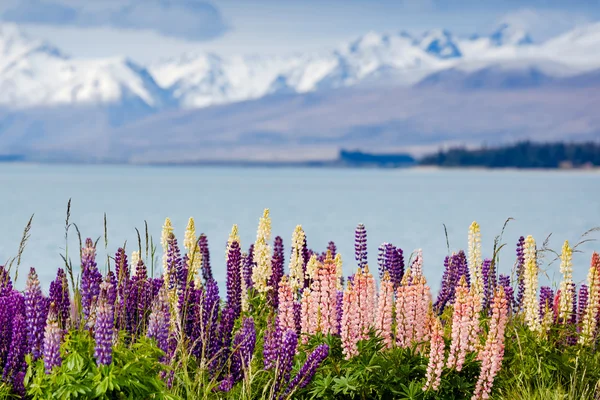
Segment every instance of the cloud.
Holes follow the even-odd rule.
[[[152,30],[167,36],[192,40],[209,40],[223,35],[229,28],[217,7],[208,2],[199,0],[123,0],[116,2],[97,0],[88,0],[82,8],[75,3],[71,4],[67,1],[37,0],[22,0],[10,7],[6,8],[0,15],[1,20],[19,23],[62,26],[95,27],[109,27],[144,30]]]
[[[499,24],[505,23],[530,33],[534,40],[539,41],[543,41],[572,29],[577,26],[589,23],[591,19],[585,15],[564,10],[548,10],[528,8],[523,8],[516,11],[508,13],[501,17],[498,21]]]

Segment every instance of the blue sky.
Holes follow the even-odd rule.
[[[223,54],[280,54],[329,48],[370,31],[400,31],[419,32],[433,28],[446,28],[460,34],[485,33],[502,20],[522,25],[530,30],[534,38],[540,40],[569,29],[576,25],[600,19],[600,2],[587,0],[355,0],[221,0],[210,2],[199,0],[80,0],[0,0],[0,19],[19,23],[31,35],[42,37],[56,44],[67,53],[82,57],[102,57],[116,55],[127,55],[141,62],[179,54],[185,51],[211,51]]]

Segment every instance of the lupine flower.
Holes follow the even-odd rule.
[[[421,276],[416,279],[412,280],[410,284],[404,284],[396,289],[396,317],[397,321],[396,328],[396,342],[398,346],[406,348],[424,341],[426,338],[427,317],[429,313],[430,301],[430,293],[424,277]],[[408,272],[403,280],[408,281]]]
[[[481,241],[481,237],[480,228],[477,222],[474,221],[469,228],[468,241],[468,264],[470,276],[471,290],[476,297],[481,300],[478,301],[483,302],[484,288],[482,270]]]
[[[170,218],[166,218],[162,229],[161,238],[161,243],[163,251],[163,271],[168,271],[167,262],[168,238],[173,232],[173,227]]]
[[[379,246],[377,259],[379,274],[379,278],[382,279],[385,271],[386,271],[386,265],[385,260],[386,262],[385,255],[387,246],[388,247],[389,243],[384,242]]]
[[[499,277],[499,285],[503,287],[507,301],[509,305],[509,314],[515,302],[514,295],[514,290],[510,282],[510,277],[507,275],[500,274]]]
[[[198,239],[198,245],[201,256],[201,263],[202,275],[205,282],[207,282],[213,278],[213,276],[210,261],[210,256],[208,240],[206,235],[203,232]]]
[[[311,292],[310,288],[304,288],[302,292],[301,301],[301,327],[302,341],[305,345],[308,341],[308,336],[316,334],[316,325],[315,321],[318,317],[318,303],[312,299]]]
[[[9,273],[5,268],[4,266],[0,266],[0,296],[6,295],[10,293],[11,292],[13,288],[11,279]]]
[[[336,323],[337,321],[335,333],[339,335],[340,333],[342,319],[343,311],[343,298],[344,292],[340,290],[338,290],[336,294]]]
[[[336,259],[335,258],[337,254],[337,248],[334,242],[332,241],[331,240],[328,244],[327,249],[331,254],[332,258]]]
[[[412,273],[412,277],[414,278],[418,278],[422,276],[423,257],[422,253],[422,249],[417,249],[416,251],[415,258],[410,268]]]
[[[569,241],[565,241],[563,245],[560,257],[561,261],[560,268],[563,278],[560,284],[560,292],[558,312],[559,321],[566,323],[570,318],[572,304],[572,300],[574,295],[573,291],[572,268],[572,249],[569,245]]]
[[[214,279],[210,279],[207,283],[202,302],[202,325],[204,329],[203,336],[203,342],[206,343],[208,358],[212,358],[218,353],[220,341],[218,319],[220,298],[218,285]]]
[[[360,316],[356,291],[353,284],[349,284],[343,295],[342,308],[342,315],[340,333],[342,344],[343,353],[346,359],[348,360],[358,354],[357,345],[360,338]]]
[[[273,393],[275,394],[274,398],[280,391],[284,383],[289,381],[291,370],[293,365],[293,361],[296,350],[298,338],[296,332],[293,330],[287,330],[283,335],[281,346],[279,348],[275,370],[275,380],[273,386]]]
[[[232,362],[230,372],[236,382],[238,380],[242,377],[243,372],[246,371],[249,365],[253,354],[256,341],[256,333],[254,321],[251,317],[248,317],[243,320],[241,329],[236,334],[233,340],[233,347]]]
[[[195,224],[194,217],[189,217],[188,222],[184,235],[184,239],[183,243],[184,247],[188,252],[188,254],[193,251],[197,242]]]
[[[547,332],[555,319],[553,310],[554,296],[554,292],[550,287],[544,286],[540,288],[540,302],[539,306],[540,318],[542,329],[543,332]]]
[[[56,305],[57,313],[60,327],[64,330],[66,329],[70,315],[70,304],[68,283],[66,274],[62,268],[58,268],[56,279],[51,283],[49,293],[50,300]]]
[[[390,278],[395,287],[399,286],[402,280],[404,273],[405,264],[404,263],[404,258],[402,249],[393,246],[389,246],[386,250],[386,258],[390,264],[389,270],[390,274]]]
[[[278,347],[279,349],[282,334],[279,325],[271,322],[267,324],[267,327],[265,331],[263,351],[263,359],[265,371],[274,367],[277,359]]]
[[[430,390],[437,391],[441,381],[441,376],[444,365],[444,347],[445,347],[443,335],[444,331],[440,321],[438,318],[433,318],[433,323],[431,333],[429,359],[426,374],[426,382],[423,387],[423,391]]]
[[[114,330],[114,303],[109,303],[108,298],[108,293],[110,289],[110,283],[106,281],[100,285],[100,295],[98,301],[94,333],[94,337],[96,342],[95,351],[95,357],[98,365],[110,365],[112,362],[112,346]]]
[[[118,299],[115,311],[117,319],[117,326],[120,328],[126,328],[126,312],[125,308],[126,302],[129,292],[130,278],[130,274],[127,256],[125,251],[123,248],[119,248],[115,255],[115,270],[117,282],[117,287],[116,287]]]
[[[37,360],[41,355],[46,317],[45,302],[42,293],[38,276],[35,269],[31,268],[27,281],[24,295],[27,332],[27,340],[28,352],[32,353],[33,359]]]
[[[265,293],[269,290],[268,283],[272,273],[271,256],[271,250],[268,241],[270,240],[271,230],[271,221],[269,215],[269,210],[265,208],[263,215],[260,220],[257,235],[257,239],[254,248],[254,256],[253,260],[256,266],[252,272],[252,282],[257,291],[261,293]]]
[[[47,374],[50,374],[52,370],[55,366],[60,366],[62,362],[60,355],[60,349],[63,333],[63,329],[61,329],[59,322],[59,316],[56,303],[51,302],[45,329],[43,351],[43,355],[45,370]]]
[[[517,294],[514,305],[515,311],[519,311],[523,305],[523,299],[525,291],[524,273],[525,267],[525,239],[522,235],[517,243],[516,252],[516,268],[518,283],[518,289]]]
[[[451,344],[446,366],[449,368],[455,368],[460,372],[464,364],[467,351],[471,349],[470,337],[473,321],[478,325],[478,317],[474,315],[474,297],[470,292],[466,282],[466,278],[462,276],[456,291],[452,320]]]
[[[168,343],[170,324],[170,315],[168,302],[166,288],[162,287],[159,291],[156,299],[155,299],[149,319],[149,323],[147,333],[147,337],[156,340],[158,347],[166,354],[169,349]]]
[[[524,254],[525,258],[524,271],[524,283],[525,287],[523,300],[523,304],[525,312],[525,319],[527,324],[531,331],[541,332],[541,326],[539,318],[539,307],[536,294],[538,283],[538,273],[539,269],[537,264],[536,245],[533,238],[530,234],[525,241]]]
[[[436,311],[440,314],[442,313],[446,305],[450,299],[451,295],[455,288],[456,283],[452,281],[456,279],[455,266],[452,262],[454,258],[450,256],[446,256],[444,260],[444,272],[442,277],[442,281],[438,295],[437,299],[433,306]]]
[[[303,286],[304,276],[304,261],[302,252],[305,239],[305,234],[302,229],[301,225],[297,225],[292,236],[292,247],[289,267],[290,275],[290,284],[294,292],[298,291]]]
[[[500,369],[504,353],[504,337],[507,320],[508,310],[508,304],[504,294],[504,289],[500,286],[496,292],[493,300],[492,311],[487,339],[483,349],[479,354],[478,359],[482,361],[480,374],[471,400],[485,399],[489,398],[493,383],[494,378]]]
[[[296,324],[294,314],[295,313],[294,306],[294,298],[295,296],[288,276],[284,276],[279,284],[278,297],[279,307],[277,315],[277,325],[282,332],[284,332],[289,329],[296,330]]]
[[[393,305],[394,287],[392,282],[391,282],[389,273],[386,271],[383,276],[380,286],[380,289],[378,299],[378,306],[375,326],[377,333],[383,340],[387,348],[391,348],[393,344],[392,323],[393,325]]]
[[[278,306],[278,292],[279,284],[284,274],[284,252],[283,239],[279,236],[277,236],[274,241],[272,262],[272,274],[269,280],[268,285],[272,288],[269,292],[269,303],[276,309]]]
[[[252,286],[252,282],[251,275],[252,277],[253,260],[252,262],[253,254],[253,244],[251,244],[248,253],[242,253],[241,258],[241,301],[242,311],[247,312],[249,308],[249,303],[248,305],[249,298],[248,291]]]
[[[342,281],[343,283],[343,263],[342,258],[340,253],[337,253],[334,259],[334,262],[336,266],[337,285],[337,289],[341,291],[343,286]]]
[[[229,251],[227,259],[227,301],[229,306],[235,311],[236,317],[239,316],[242,310],[241,301],[242,290],[241,285],[241,252],[239,244],[237,241],[233,241],[229,246]]]
[[[367,263],[367,234],[365,226],[363,224],[359,224],[356,229],[355,234],[355,260],[357,261],[359,269],[364,269]]]
[[[307,264],[306,271],[305,279],[312,281],[315,277],[317,270],[318,269],[320,264],[316,255],[313,254],[310,258]]]
[[[81,266],[82,270],[81,275],[81,284],[80,288],[83,313],[86,323],[90,318],[94,304],[99,295],[100,289],[100,284],[102,281],[102,276],[97,267],[95,259],[96,255],[96,248],[91,238],[87,238],[85,244],[81,252]]]
[[[486,258],[483,262],[482,266],[483,290],[483,308],[487,309],[491,301],[496,285],[497,285],[495,272],[493,267],[492,260]]]
[[[600,312],[600,256],[598,253],[594,252],[592,256],[591,264],[588,275],[588,285],[589,291],[587,304],[583,318],[581,329],[581,333],[579,339],[579,343],[583,345],[590,345],[593,341],[596,334],[596,330],[598,323],[597,317]]]
[[[293,392],[297,389],[306,387],[315,375],[317,369],[329,354],[329,346],[326,344],[320,344],[307,358],[307,359],[294,378],[289,384],[285,392],[286,396]]]
[[[12,383],[15,381],[17,373],[24,371],[26,365],[25,362],[25,357],[27,346],[27,339],[26,322],[23,313],[17,312],[12,322],[12,338],[7,356],[6,365],[5,363],[2,378],[5,381]]]
[[[583,321],[587,306],[588,302],[588,294],[589,296],[588,286],[583,283],[580,287],[578,298],[577,322],[577,324],[581,325]]]

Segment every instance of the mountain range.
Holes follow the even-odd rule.
[[[446,30],[433,30],[420,34],[371,32],[331,50],[310,54],[294,54],[287,56],[243,56],[225,57],[208,53],[188,54],[143,65],[124,57],[101,59],[81,59],[70,57],[51,44],[25,35],[15,24],[0,24],[0,154],[23,154],[27,159],[43,161],[114,162],[191,162],[214,159],[267,160],[301,160],[333,157],[341,147],[353,146],[373,150],[407,149],[417,152],[452,143],[492,143],[528,138],[540,140],[600,139],[600,117],[596,116],[600,100],[600,22],[575,29],[539,44],[526,32],[504,24],[488,35],[457,36]]]

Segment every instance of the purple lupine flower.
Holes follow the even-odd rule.
[[[274,367],[277,359],[278,349],[280,344],[281,336],[281,330],[277,324],[272,321],[268,324],[264,337],[263,356],[264,365],[265,371]]]
[[[453,263],[456,263],[457,267],[456,266],[457,272],[457,283],[464,276],[468,286],[470,287],[470,276],[467,262],[467,258],[463,250],[461,250],[453,256]],[[453,296],[451,301],[455,300]]]
[[[151,284],[147,278],[147,270],[144,262],[140,259],[137,264],[135,274],[131,279],[129,292],[126,301],[126,320],[127,331],[133,335],[137,335],[142,327],[146,326],[148,313],[146,312],[151,306]]]
[[[100,285],[102,281],[102,276],[97,267],[97,264],[95,260],[96,254],[96,248],[91,238],[87,238],[81,253],[81,284],[80,289],[82,306],[84,318],[87,324],[92,310],[93,304],[98,298],[100,290]]]
[[[110,282],[111,285],[108,291],[108,300],[111,304],[115,304],[116,306],[117,296],[117,289],[118,283],[115,275],[113,271],[108,271],[106,279]]]
[[[278,294],[279,284],[284,274],[284,247],[282,238],[279,236],[277,236],[274,241],[274,250],[272,258],[272,273],[269,279],[268,284],[271,288],[268,294],[268,303],[277,309],[278,305]]]
[[[329,346],[326,344],[320,344],[307,358],[307,359],[299,371],[294,378],[289,384],[285,392],[286,396],[293,392],[297,389],[306,387],[315,375],[316,371],[321,364],[327,357],[329,354]]]
[[[100,294],[97,305],[95,327],[94,332],[94,336],[96,344],[94,354],[98,365],[110,365],[112,362],[112,346],[114,330],[114,303],[108,302],[111,283],[105,280],[100,287]]]
[[[298,336],[296,332],[290,329],[283,334],[283,338],[278,352],[276,366],[276,374],[273,388],[275,395],[279,394],[283,384],[289,380],[298,341]]]
[[[242,278],[244,282],[247,290],[253,287],[252,274],[254,266],[255,265],[253,260],[254,254],[254,243],[249,246],[248,252],[243,255],[242,260]]]
[[[115,305],[115,310],[117,325],[118,329],[127,329],[126,322],[127,319],[126,314],[126,308],[127,298],[129,294],[130,274],[127,257],[124,248],[118,248],[114,258],[115,264],[115,272],[117,283],[116,287],[117,295],[117,301]]]
[[[359,224],[356,229],[355,234],[355,258],[360,268],[364,269],[367,264],[367,234],[365,226],[363,224]]]
[[[554,296],[554,292],[550,287],[546,286],[542,286],[540,289],[540,296],[539,311],[540,317],[542,320],[548,310],[552,314]]]
[[[239,381],[249,365],[253,354],[256,341],[256,333],[254,321],[251,317],[248,317],[243,320],[241,329],[236,334],[233,340],[233,351],[231,359],[231,364],[230,373],[235,382]]]
[[[198,244],[200,250],[201,256],[201,263],[202,275],[205,282],[207,282],[213,278],[210,262],[210,255],[208,241],[207,236],[203,233],[199,235]]]
[[[307,243],[307,238],[305,233],[300,253],[302,255],[303,265],[303,276],[305,277],[303,285],[304,288],[310,287],[311,281],[308,277],[306,271],[307,266],[310,259],[311,254],[311,250],[308,248]]]
[[[328,244],[327,249],[331,254],[331,257],[334,258],[336,257],[337,253],[337,248],[334,242],[332,241],[331,240]]]
[[[24,385],[25,371],[19,371],[14,376],[12,384],[14,393],[21,398],[25,398],[26,394],[26,390]]]
[[[8,272],[5,268],[4,266],[0,266],[0,296],[7,295],[12,292],[13,287],[12,282],[12,281]]]
[[[45,370],[47,374],[50,374],[52,370],[55,366],[60,366],[62,362],[60,355],[60,348],[63,334],[63,330],[60,326],[60,319],[57,304],[51,301],[46,324],[43,348],[43,355]]]
[[[578,314],[577,309],[578,301],[577,303],[578,298],[576,289],[576,285],[572,282],[570,283],[569,284],[569,289],[572,294],[573,294],[572,305],[572,311],[570,317],[569,323],[575,325],[577,322],[577,316]]]
[[[389,244],[389,243],[384,242],[379,246],[378,251],[378,255],[377,259],[379,274],[379,278],[382,279],[385,272],[387,268],[385,254],[386,256],[386,251]]]
[[[158,277],[160,278],[151,278],[151,299],[153,300],[157,297],[160,290],[163,286],[164,285],[164,281],[162,277]]]
[[[167,355],[169,350],[169,345],[168,341],[169,337],[170,317],[169,305],[168,305],[166,288],[162,287],[159,291],[153,305],[148,324],[147,337],[156,340],[158,347]]]
[[[46,320],[45,303],[41,289],[39,280],[35,269],[31,268],[27,279],[25,293],[24,292],[26,321],[27,331],[27,343],[28,353],[32,354],[34,360],[37,360],[41,355],[44,333],[44,329]]]
[[[516,253],[516,271],[518,286],[517,293],[515,301],[515,310],[521,310],[522,304],[525,288],[524,283],[524,262],[525,264],[524,247],[525,239],[522,235],[517,242]]]
[[[236,317],[240,315],[241,311],[241,298],[242,294],[241,281],[241,251],[239,243],[240,242],[234,241],[230,244],[227,259],[227,275],[226,279],[227,295],[227,303],[229,307],[233,309]]]
[[[9,351],[8,351],[6,363],[4,367],[2,378],[4,381],[12,383],[15,382],[16,374],[25,370],[26,365],[25,360],[25,356],[27,348],[27,335],[26,322],[24,314],[19,312],[14,317],[12,324],[12,338]]]
[[[492,267],[492,263],[490,259],[485,259],[482,264],[483,291],[483,309],[488,309],[493,295],[493,289],[495,278],[491,275],[493,275]]]
[[[444,260],[444,271],[442,276],[442,280],[436,301],[433,305],[434,310],[437,310],[438,314],[442,314],[451,296],[451,293],[454,286],[451,281],[453,277],[453,273],[452,268],[454,266],[452,262],[452,258],[450,256],[446,256]]]
[[[0,366],[4,366],[10,347],[12,335],[12,320],[14,313],[13,304],[11,296],[2,294],[4,295],[0,295]]]
[[[500,274],[499,277],[499,285],[503,287],[508,305],[509,312],[511,311],[514,303],[514,290],[510,282],[510,278],[508,275]]]
[[[221,314],[221,319],[218,328],[218,336],[211,347],[212,347],[211,356],[212,362],[210,368],[211,372],[215,374],[219,372],[230,355],[233,332],[236,317],[235,314],[235,310],[226,305]]]
[[[586,308],[587,308],[588,298],[589,293],[587,285],[583,284],[582,284],[579,291],[578,298],[578,302],[577,323],[580,324],[583,322],[584,317]]]
[[[390,275],[391,280],[395,287],[397,287],[400,285],[404,275],[405,269],[405,264],[404,259],[403,250],[399,248],[393,247],[395,251],[391,258]]]
[[[190,289],[189,302],[190,302],[186,321],[185,332],[190,341],[191,351],[194,356],[198,357],[202,357],[203,346],[204,344],[202,314],[202,308],[201,304],[203,301],[204,292],[202,287],[198,288],[193,287]]]
[[[296,327],[296,331],[299,336],[301,332],[301,304],[298,300],[293,303],[294,320]]]
[[[58,268],[56,279],[51,283],[49,293],[50,301],[55,304],[60,328],[66,330],[70,315],[70,303],[68,282],[66,274],[62,268]]]

